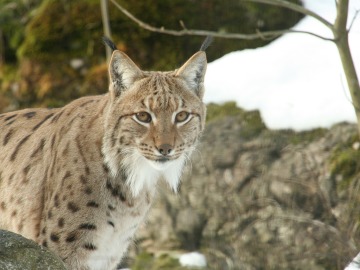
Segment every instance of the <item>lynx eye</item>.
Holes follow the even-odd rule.
[[[190,114],[187,112],[185,111],[181,111],[183,112],[180,112],[176,115],[175,120],[176,123],[180,123],[186,121],[188,118]]]
[[[141,122],[146,123],[150,123],[152,120],[152,118],[150,114],[146,112],[138,112],[140,113],[136,113],[136,115],[135,115],[138,121],[139,120]]]

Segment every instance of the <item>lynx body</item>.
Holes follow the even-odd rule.
[[[128,56],[115,49],[109,65],[110,84],[108,93],[102,96],[93,96],[77,99],[63,108],[53,109],[28,109],[0,115],[0,228],[13,231],[33,240],[57,253],[71,270],[114,269],[124,255],[139,225],[144,221],[156,194],[157,182],[161,179],[166,180],[172,190],[176,191],[184,164],[194,148],[204,127],[206,109],[202,101],[204,89],[203,84],[206,67],[206,57],[204,52],[200,51],[193,56],[179,69],[172,72],[146,72],[139,69]]]

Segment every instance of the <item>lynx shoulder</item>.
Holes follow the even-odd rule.
[[[28,109],[0,115],[0,202],[0,228],[19,233],[56,252],[72,270],[114,269],[123,257],[136,230],[146,217],[156,193],[157,182],[163,178],[172,190],[176,191],[184,164],[193,151],[204,128],[206,109],[202,100],[204,92],[204,77],[207,65],[205,52],[199,51],[177,70],[169,72],[141,71],[124,52],[114,50],[109,66],[110,85],[108,94],[80,98],[61,108],[53,109]]]

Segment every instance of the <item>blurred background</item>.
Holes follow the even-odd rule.
[[[11,110],[31,106],[61,106],[73,99],[86,94],[104,94],[108,85],[105,58],[105,49],[101,39],[104,34],[99,0],[78,1],[46,0],[22,0],[16,1],[0,0],[0,72],[1,98],[0,111]],[[217,31],[253,33],[255,29],[265,30],[286,28],[292,26],[302,17],[298,14],[274,7],[266,7],[239,1],[202,0],[198,1],[185,0],[163,0],[161,1],[140,1],[134,2],[118,1],[127,9],[142,20],[159,27],[164,26],[168,28],[181,29],[180,20],[189,28],[205,29]],[[144,70],[171,70],[177,68],[198,50],[204,37],[176,37],[153,33],[140,28],[123,15],[113,4],[109,2],[109,15],[112,38],[119,48],[126,53]],[[262,46],[271,41],[256,40],[250,41],[221,40],[221,42],[215,42],[208,52],[209,62],[231,51]]]
[[[259,111],[239,108],[236,102],[231,100],[221,104],[208,103],[207,127],[198,150],[194,155],[185,172],[179,195],[171,194],[166,186],[161,188],[160,197],[150,214],[148,223],[142,227],[134,244],[122,266],[134,269],[190,269],[181,266],[178,259],[181,254],[196,251],[204,255],[207,262],[206,269],[309,269],[320,270],[343,269],[359,250],[359,174],[360,170],[359,137],[356,125],[343,123],[330,127],[297,132],[289,129],[276,130],[267,128]],[[28,107],[59,107],[80,96],[107,93],[108,81],[105,48],[101,40],[104,34],[99,0],[0,0],[0,113]],[[304,17],[300,14],[282,8],[236,0],[193,0],[129,1],[117,0],[120,4],[141,20],[158,27],[181,29],[180,20],[190,29],[202,29],[223,32],[251,33],[291,28]],[[109,2],[109,20],[112,40],[144,70],[172,70],[178,67],[199,49],[204,37],[187,36],[177,37],[154,33],[140,28],[121,13],[113,4]],[[216,39],[207,52],[209,63],[231,52],[264,47],[275,40],[271,39],[238,40]],[[301,5],[300,0],[289,1]]]

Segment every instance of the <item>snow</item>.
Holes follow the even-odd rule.
[[[359,270],[360,268],[360,252],[353,260],[344,270]]]
[[[179,262],[181,266],[188,267],[205,268],[207,265],[206,259],[204,255],[198,252],[192,252],[188,253],[185,253],[180,255],[179,258]],[[121,270],[132,270],[128,268],[121,268],[123,269],[118,269]],[[352,270],[354,269],[349,269]]]
[[[190,267],[206,267],[207,263],[206,264],[206,259],[204,255],[200,253],[196,252],[192,252],[190,253],[186,253],[181,255],[179,259],[181,266]]]
[[[296,130],[306,130],[319,127],[328,127],[339,122],[356,122],[356,118],[347,87],[336,46],[333,42],[327,41],[305,34],[286,34],[264,47],[255,49],[249,49],[231,53],[209,64],[205,81],[206,92],[205,97],[205,102],[222,102],[235,100],[239,106],[247,110],[259,109],[267,128],[278,129],[290,128]],[[334,0],[304,0],[305,7],[321,15],[329,21],[333,23],[336,13]],[[358,74],[360,74],[360,16],[354,23],[350,33],[350,46]],[[323,36],[332,37],[330,30],[313,18],[305,17],[293,29],[310,31]],[[349,11],[349,25],[356,11],[360,9],[360,0],[350,0]]]

